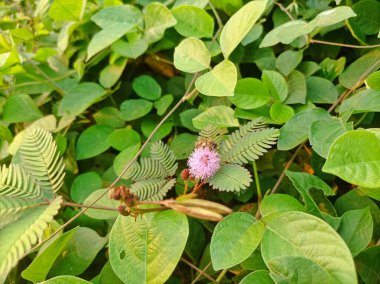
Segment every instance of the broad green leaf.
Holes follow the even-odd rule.
[[[177,32],[181,35],[185,37],[190,37],[203,38],[201,37],[211,38],[213,34],[214,28],[214,21],[212,17],[204,10],[200,8],[194,6],[190,6],[182,5],[184,6],[179,6],[172,9],[172,13],[176,19],[177,23],[174,27]]]
[[[137,95],[145,99],[150,100],[154,100],[152,101],[159,99],[161,96],[162,91],[160,85],[151,76],[145,75],[143,75],[138,77],[133,80],[132,85],[133,90],[137,93]]]
[[[339,95],[337,90],[331,81],[328,80],[323,78],[311,76],[306,78],[307,92],[307,100],[314,103],[331,104],[335,102]]]
[[[379,283],[380,279],[380,245],[376,245],[368,248],[357,256],[355,259],[355,263],[360,276],[365,284],[375,284]]]
[[[121,118],[121,114],[119,110],[113,107],[105,107],[96,112],[93,116],[97,124],[101,124],[110,126],[114,128],[119,128],[124,126],[124,122]]]
[[[363,249],[367,247],[372,237],[373,229],[373,223],[369,208],[368,207],[364,209],[351,210],[346,212],[342,215],[342,220],[338,232],[345,242],[351,251],[352,255],[355,256],[359,254]]]
[[[246,4],[235,13],[228,21],[223,28],[220,37],[220,43],[221,49],[225,58],[228,58],[232,52],[238,45],[248,33],[264,11],[266,6],[267,2],[266,0],[256,0]]]
[[[42,282],[39,282],[39,284],[66,284],[68,283],[73,284],[91,284],[91,282],[85,280],[77,277],[64,275],[66,276],[58,276]]]
[[[235,87],[237,82],[237,70],[235,66],[232,62],[228,60],[224,60],[213,68],[212,70],[206,73],[201,76],[196,80],[195,85],[198,91],[203,94],[207,96],[214,96],[218,97],[227,96],[233,96]]]
[[[217,127],[239,127],[239,122],[234,116],[234,112],[232,108],[225,106],[215,106],[208,109],[202,113],[193,118],[192,120],[194,127],[198,129],[202,129],[211,124]]]
[[[72,275],[74,276],[82,274],[90,265],[95,258],[98,253],[104,246],[106,244],[107,238],[101,237],[93,230],[89,228],[85,227],[79,227],[75,232],[72,238],[68,242],[65,247],[56,260],[49,273],[49,276],[68,275]]]
[[[359,113],[376,112],[380,112],[380,89],[369,89],[367,90],[363,90],[358,92],[351,97],[343,101],[343,102],[339,108],[339,113],[342,114],[346,113],[351,114]]]
[[[85,82],[87,83],[81,83],[73,87],[63,98],[59,106],[58,115],[61,116],[65,115],[76,116],[81,114],[89,107],[93,104],[103,99],[107,92],[99,85],[95,83]]]
[[[175,48],[174,53],[174,64],[176,68],[184,72],[193,73],[201,71],[209,67],[211,59],[210,53],[204,43],[200,40],[196,38],[186,38]]]
[[[306,80],[304,75],[300,72],[296,70],[293,70],[288,77],[287,81],[288,89],[288,96],[284,103],[289,104],[305,104],[306,100],[307,92]]]
[[[113,6],[102,9],[91,17],[91,20],[95,22],[102,30],[93,36],[88,46],[87,53],[88,51],[87,60],[88,60],[96,54],[106,48],[119,39],[125,34],[130,31],[142,21],[143,17],[141,11],[137,8],[133,6],[129,5],[123,5],[119,6]]]
[[[117,129],[112,132],[108,137],[107,140],[108,144],[117,150],[121,151],[130,146],[135,145],[140,145],[141,143],[141,139],[139,133],[131,128],[124,128],[122,129]]]
[[[138,151],[140,147],[138,144],[130,146],[129,147],[125,149],[117,155],[114,161],[114,169],[116,174],[119,175],[120,175],[124,167],[131,161],[134,156]]]
[[[50,270],[54,264],[56,260],[62,252],[67,244],[74,235],[78,228],[77,227],[63,234],[56,239],[41,253],[36,257],[33,261],[21,274],[23,278],[27,280],[36,282],[37,281],[41,281],[45,280]]]
[[[257,79],[253,78],[238,79],[234,92],[234,96],[230,97],[229,96],[229,100],[236,106],[242,109],[254,109],[262,106],[269,102],[270,98],[268,89],[264,83]]]
[[[293,108],[280,102],[276,102],[271,106],[270,111],[270,115],[273,120],[278,123],[284,123],[286,122],[293,117],[295,113],[294,112]]]
[[[170,121],[165,121],[157,131],[152,138],[152,141],[156,141],[161,140],[165,137],[169,135],[171,132],[173,127],[173,123]],[[141,130],[145,137],[149,137],[149,136],[157,125],[157,121],[152,119],[145,119],[141,124]]]
[[[98,201],[93,205],[97,206],[101,206],[113,208],[118,208],[119,204],[120,206],[120,201],[114,200],[109,198],[108,193],[108,189],[98,189],[90,194],[84,201],[83,204],[88,205],[90,204],[99,198],[100,198]],[[88,216],[95,219],[107,220],[108,219],[116,219],[119,214],[118,212],[114,211],[95,209],[89,209],[84,213]]]
[[[177,23],[176,19],[174,17],[166,6],[160,3],[151,3],[145,7],[144,12],[144,23],[145,27],[144,34],[144,40],[149,44],[157,41],[163,38],[166,29],[173,26]]]
[[[380,28],[380,2],[373,0],[363,0],[365,1],[360,1],[356,3],[352,6],[353,11],[358,15],[350,19],[349,18],[349,23],[355,27],[355,29],[359,29],[363,33],[367,35],[372,35],[378,33]]]
[[[377,71],[368,76],[368,77],[365,81],[367,88],[374,89],[380,89],[380,71]]]
[[[81,160],[91,158],[96,156],[108,150],[110,146],[107,142],[107,137],[111,134],[113,130],[110,126],[104,125],[93,125],[88,128],[81,133],[77,142],[75,156],[76,160]],[[93,145],[90,148],[89,145]]]
[[[310,76],[317,72],[317,71],[321,70],[321,69],[320,65],[319,65],[313,61],[304,61],[299,65],[297,69],[302,72],[305,76]]]
[[[56,21],[77,21],[81,20],[82,17],[84,12],[87,0],[54,0],[50,8],[49,12],[49,16]]]
[[[264,83],[268,88],[270,92],[270,93],[274,100],[278,100],[282,102],[286,100],[288,93],[288,87],[286,82],[283,76],[279,73],[275,71],[272,71],[264,70],[262,74],[262,78],[261,78]]]
[[[380,138],[373,132],[365,130],[354,130],[346,133],[337,138],[332,145],[328,154],[327,160],[322,170],[325,172],[333,174],[350,183],[369,188],[376,188],[380,187],[380,179],[377,177],[380,169]]]
[[[142,55],[148,48],[148,44],[142,39],[136,39],[128,41],[128,42],[124,40],[121,39],[113,43],[111,47],[113,51],[127,58],[130,58],[135,59]]]
[[[321,71],[322,75],[327,79],[331,81],[332,81],[343,72],[345,67],[346,59],[345,57],[340,57],[340,58],[336,60],[328,58],[326,58],[320,63]]]
[[[276,62],[276,69],[280,71],[284,76],[288,76],[300,63],[302,60],[302,52],[299,52],[291,50],[287,50],[282,53],[277,57]]]
[[[311,126],[309,135],[310,139],[310,144],[312,145],[313,149],[317,154],[326,159],[330,148],[335,139],[346,132],[353,129],[353,122],[345,123],[340,119],[335,117],[331,117],[330,119],[326,119],[321,121],[318,120],[313,122]]]
[[[269,271],[267,270],[260,270],[252,272],[242,279],[239,283],[240,284],[249,284],[253,283],[268,284],[273,284],[275,283],[270,276]]]
[[[340,237],[329,225],[320,219],[311,215],[301,212],[285,212],[266,225],[266,227],[261,244],[261,250],[263,258],[276,282],[283,281],[287,283],[343,283],[348,284],[353,283],[357,283],[357,278],[354,263],[350,252],[343,240]]]
[[[258,246],[260,243],[264,229],[264,224],[260,221],[256,221],[254,217],[247,213],[240,212],[238,213],[233,213],[224,218],[221,222],[218,223],[214,230],[211,240],[210,250],[212,263],[214,270],[226,269],[234,266],[240,263],[249,257]]]
[[[120,279],[115,273],[112,268],[109,259],[103,267],[100,274],[99,275],[99,280],[98,284],[106,284],[110,283],[115,284],[123,284],[123,283]]]
[[[95,172],[91,171],[93,172],[89,172],[83,173],[77,176],[76,177],[71,186],[70,195],[73,201],[78,202],[76,203],[81,203],[93,192],[98,189],[102,188],[102,180],[100,176]]]
[[[168,94],[163,96],[158,100],[154,103],[154,106],[157,110],[157,114],[161,116],[162,115],[164,114],[173,102],[174,98],[172,95]]]
[[[120,78],[124,70],[127,63],[127,59],[125,58],[121,58],[121,59],[116,61],[115,63],[108,65],[100,72],[99,79],[100,84],[105,88],[110,88],[117,83],[117,82]]]
[[[188,218],[189,226],[189,236],[186,244],[185,251],[188,256],[197,264],[200,257],[201,256],[206,243],[206,235],[205,230],[201,223],[196,219],[192,218]]]
[[[311,126],[314,121],[320,121],[330,119],[330,115],[324,109],[318,108],[311,108],[299,112],[294,115],[280,130],[280,135],[278,141],[278,149],[282,151],[285,150],[289,150],[295,147],[303,142],[308,138],[309,132]]]
[[[240,192],[245,189],[249,186],[252,180],[250,172],[242,166],[235,164],[225,164],[221,166],[221,167],[214,176],[209,179],[209,184],[215,189],[223,191],[229,191]]]
[[[380,66],[380,50],[374,50],[367,53],[359,58],[348,66],[343,73],[339,76],[339,80],[340,84],[347,88],[351,88],[355,86],[359,82],[367,77],[366,74],[370,74],[371,69],[373,71],[377,70]]]
[[[42,112],[38,108],[33,100],[29,95],[23,94],[19,94],[17,95],[13,95],[8,97],[4,106],[3,107],[3,111],[2,115],[5,122],[11,123],[26,122],[35,120],[43,116]]]
[[[340,6],[322,12],[315,17],[308,25],[308,26],[312,26],[313,30],[317,28],[321,28],[333,25],[352,17],[355,17],[356,15],[349,6]]]
[[[198,109],[192,108],[190,109],[188,109],[180,113],[180,120],[183,126],[190,130],[194,132],[198,132],[198,131],[193,125],[192,119],[198,115],[202,113],[202,111]]]
[[[215,8],[223,10],[227,15],[231,16],[239,10],[244,4],[242,0],[211,0],[211,2],[214,6]]]
[[[207,6],[208,2],[208,0],[176,0],[174,6],[175,7],[183,5],[188,5],[197,7],[201,8],[205,8]]]
[[[185,247],[189,232],[188,224],[186,216],[176,211],[169,210],[169,211],[156,212],[142,215],[141,218],[136,219],[129,217],[119,216],[112,229],[110,236],[109,247],[110,261],[113,269],[119,278],[126,283],[164,283],[172,273],[176,266],[180,258]]]
[[[174,152],[176,157],[178,160],[182,160],[187,159],[193,150],[197,139],[197,136],[187,133],[182,133],[174,137],[170,144],[170,149]]]
[[[313,198],[311,189],[318,189],[322,191],[325,196],[331,196],[335,194],[332,190],[329,185],[324,182],[323,180],[316,176],[305,173],[297,172],[286,171],[286,176],[290,179],[294,186],[300,194],[305,204],[306,212],[310,214],[314,215],[324,220],[324,215],[319,207],[317,203]]]
[[[121,115],[121,119],[125,121],[132,121],[142,117],[146,115],[151,111],[153,107],[153,103],[146,100],[140,99],[131,99],[124,101],[120,106]]]
[[[372,188],[358,187],[358,190],[365,195],[372,198],[373,199],[380,201],[380,188]]]
[[[260,212],[263,217],[272,213],[290,211],[300,211],[304,212],[305,210],[304,206],[298,201],[298,200],[291,196],[286,194],[273,194],[265,196],[260,205]]]
[[[261,251],[259,250],[255,250],[248,258],[241,263],[240,264],[241,267],[247,270],[258,270],[267,269],[266,265],[263,260],[261,255]]]
[[[259,39],[263,32],[263,26],[260,24],[255,24],[243,39],[241,42],[242,45],[245,46]]]

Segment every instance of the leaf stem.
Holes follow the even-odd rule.
[[[191,283],[191,284],[195,284],[199,279],[202,275],[206,274],[205,271],[209,268],[212,263],[211,260],[199,273],[194,279]]]
[[[323,44],[325,45],[338,46],[351,48],[364,49],[368,49],[380,47],[380,44],[372,45],[366,45],[368,46],[362,45],[354,45],[341,43],[325,41],[319,40],[311,39],[310,38],[309,43]]]
[[[228,270],[227,269],[223,269],[221,273],[219,275],[216,280],[216,283],[220,283],[220,282],[225,275]]]
[[[255,161],[253,161],[253,168],[255,181],[257,190],[258,200],[258,205],[259,205],[262,199],[262,196],[260,184],[258,175],[257,166]]]
[[[219,29],[221,30],[223,27],[223,23],[221,19],[219,14],[214,6],[211,2],[210,0],[208,2],[208,3],[217,21]]]
[[[214,283],[217,281],[205,272],[200,269],[184,258],[182,256],[180,260],[185,263],[196,271],[204,276],[213,283]]]
[[[95,209],[99,210],[116,211],[117,213],[118,209],[116,208],[100,206],[88,205],[75,203],[63,201],[61,205],[63,206],[76,207],[80,208]]]

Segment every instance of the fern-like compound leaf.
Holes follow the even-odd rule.
[[[176,181],[175,179],[166,180],[164,179],[155,178],[151,179],[143,180],[133,183],[130,187],[130,190],[139,197],[139,200],[144,200],[155,201],[162,200],[170,189],[173,187]]]
[[[60,157],[56,145],[50,132],[41,128],[33,128],[35,129],[27,130],[19,149],[23,162],[22,167],[34,177],[41,188],[44,192],[44,196],[48,198],[52,198],[52,192],[56,192],[62,186],[65,174],[63,161]]]
[[[208,183],[215,189],[223,191],[228,191],[239,192],[247,188],[250,184],[252,180],[250,172],[242,166],[235,164],[224,164],[213,177],[209,179]]]
[[[27,211],[17,222],[6,225],[0,232],[0,283],[4,282],[7,275],[12,268],[16,265],[18,261],[25,253],[29,251],[32,247],[41,237],[48,224],[58,212],[60,205],[62,202],[62,198],[58,197],[49,204],[51,205],[41,205],[33,208],[27,209]]]
[[[143,180],[151,178],[165,178],[166,174],[166,172],[160,161],[152,159],[153,158],[141,158],[140,163],[136,162],[133,163],[130,168],[125,175],[126,178],[130,178],[134,181]]]
[[[223,161],[229,163],[245,164],[251,161],[256,160],[266,152],[270,148],[275,144],[279,135],[278,129],[270,128],[259,128],[250,132],[245,130],[242,131],[238,130],[233,133],[227,137],[227,139],[223,140],[219,148],[219,152]]]
[[[156,141],[158,142],[153,143],[150,150],[152,159],[157,160],[161,163],[166,173],[166,176],[173,176],[175,173],[177,169],[178,165],[176,162],[176,157],[173,151],[165,144],[161,141]]]
[[[212,141],[218,145],[222,141],[223,137],[223,135],[227,132],[225,128],[220,128],[216,127],[213,125],[209,125],[204,128],[204,130],[203,128],[199,134],[199,139],[197,140],[202,140],[202,139],[210,141]]]

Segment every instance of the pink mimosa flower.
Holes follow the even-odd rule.
[[[196,178],[201,178],[199,179],[204,180],[211,177],[217,172],[220,167],[220,159],[218,153],[214,150],[207,147],[199,147],[194,150],[190,156],[187,162],[189,167],[190,174]]]

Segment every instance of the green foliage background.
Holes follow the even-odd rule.
[[[0,282],[13,283],[39,282],[44,283],[255,283],[357,283],[375,284],[380,282],[380,137],[379,132],[380,82],[380,3],[375,0],[344,1],[186,0],[167,1],[73,0],[5,1],[0,4],[0,159],[2,166],[0,176]],[[117,208],[120,202],[108,198],[106,188],[112,185],[128,185],[141,199],[158,200],[177,197],[184,192],[184,181],[178,175],[186,166],[186,159],[194,149],[198,136],[215,139],[223,162],[221,170],[203,186],[198,197],[227,205],[235,211],[218,223],[192,218],[173,210],[143,214],[137,218],[121,216],[117,212],[92,209],[71,220],[80,211],[79,204],[91,204],[104,193],[96,205]],[[148,139],[140,159],[124,170]],[[54,236],[35,251],[32,247],[55,232]],[[198,211],[191,216],[202,217]]]

